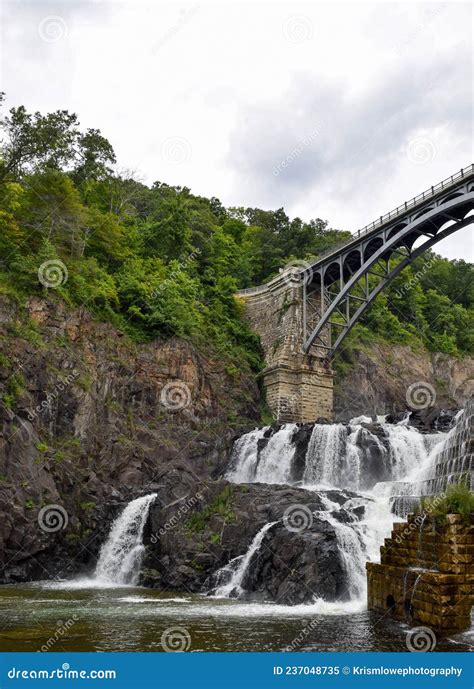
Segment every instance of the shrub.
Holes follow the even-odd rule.
[[[442,524],[446,523],[446,516],[449,514],[458,514],[462,516],[464,521],[468,523],[474,511],[474,493],[469,490],[466,479],[457,484],[452,484],[448,485],[444,494],[421,499],[421,510],[431,515],[437,523]]]

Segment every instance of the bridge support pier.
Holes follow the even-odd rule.
[[[267,284],[255,289],[239,292],[238,297],[244,301],[245,314],[252,328],[260,335],[266,366],[261,375],[263,388],[265,392],[268,405],[273,415],[279,423],[302,422],[314,422],[320,416],[332,421],[333,415],[333,383],[334,373],[326,362],[323,351],[315,347],[307,354],[303,353],[304,333],[304,289],[300,273],[282,273]]]
[[[322,360],[317,357],[302,356],[299,363],[295,361],[290,364],[275,364],[266,368],[262,373],[263,386],[269,408],[277,420],[282,423],[301,422],[313,422],[322,417],[332,421],[333,413],[333,381],[334,373],[323,366]]]

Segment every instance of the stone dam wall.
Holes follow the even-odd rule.
[[[411,624],[427,625],[442,634],[469,629],[471,622],[471,608],[474,602],[474,514],[467,523],[459,514],[446,515],[446,524],[439,526],[431,516],[410,514],[407,522],[395,523],[390,537],[381,548],[381,564],[367,562],[368,592],[368,607],[381,613]]]

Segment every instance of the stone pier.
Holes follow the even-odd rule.
[[[368,590],[368,607],[385,615],[389,615],[413,625],[426,625],[443,634],[464,630],[471,626],[470,610],[474,602],[474,522],[472,517],[467,524],[460,515],[452,514],[446,516],[446,524],[438,527],[432,517],[410,514],[407,522],[394,523],[391,538],[385,539],[385,545],[381,547],[381,564],[367,562]]]
[[[320,416],[332,421],[333,415],[333,383],[334,373],[325,358],[323,349],[314,345],[309,353],[303,353],[305,315],[303,311],[304,298],[303,293],[304,287],[300,273],[296,271],[288,271],[281,274],[265,285],[247,290],[241,290],[236,296],[244,301],[246,318],[253,329],[260,337],[264,353],[266,367],[261,373],[263,385],[269,407],[276,419],[282,423],[293,422],[314,422]]]

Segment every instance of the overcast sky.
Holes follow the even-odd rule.
[[[8,104],[46,111],[62,108],[77,112],[84,127],[97,127],[113,143],[121,167],[135,170],[147,184],[157,180],[190,187],[194,193],[219,197],[225,205],[285,208],[290,216],[327,218],[331,226],[352,231],[472,162],[472,21],[469,3],[261,3],[182,3],[93,1],[89,2],[0,2],[2,10],[1,89],[7,92]],[[449,257],[474,259],[473,226],[438,244],[436,250]]]

